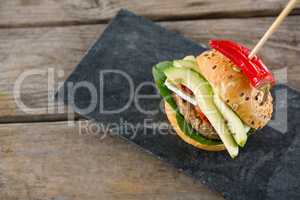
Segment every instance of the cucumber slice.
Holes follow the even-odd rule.
[[[247,131],[243,123],[237,115],[222,101],[218,94],[215,93],[213,96],[214,102],[218,109],[226,120],[227,120],[228,123],[227,124],[229,129],[233,135],[234,138],[238,145],[242,147],[246,144],[247,138]]]
[[[181,83],[187,87],[192,90],[195,95],[197,103],[200,107],[202,111],[215,129],[226,148],[232,158],[235,158],[238,154],[239,150],[238,146],[232,136],[226,124],[224,119],[216,107],[213,101],[213,93],[211,88],[208,82],[202,77],[197,73],[187,68],[180,68],[174,67],[172,68],[168,68],[164,70],[165,75],[173,82]]]
[[[174,68],[175,67],[182,68],[186,68],[191,69],[199,73],[200,73],[200,70],[196,61],[197,60],[192,60],[189,58],[190,59],[181,60],[177,60],[173,61]]]
[[[187,94],[186,94],[179,89],[171,83],[169,82],[171,81],[166,80],[165,83],[164,83],[167,88],[179,96],[186,101],[190,103],[195,106],[197,105],[197,103],[194,97]]]
[[[187,56],[182,59],[184,60],[188,60],[196,62],[196,60],[195,56],[191,55],[189,56]]]
[[[245,130],[245,131],[247,134],[247,136],[250,131],[252,129],[248,126],[244,124]]]

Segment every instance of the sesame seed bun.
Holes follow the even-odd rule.
[[[266,125],[272,116],[273,108],[272,102],[273,100],[269,91],[266,99],[263,103],[263,92],[251,86],[251,85],[248,79],[240,70],[236,65],[232,63],[229,59],[219,52],[215,50],[210,50],[203,53],[197,57],[197,61],[200,73],[205,77],[219,95],[224,102],[231,107],[244,123],[250,127],[256,129],[261,128]]]

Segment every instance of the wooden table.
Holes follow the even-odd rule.
[[[68,110],[57,111],[63,107],[52,99],[52,95],[59,85],[71,72],[88,48],[103,31],[107,23],[120,8],[127,8],[139,14],[155,20],[168,29],[182,34],[198,42],[206,43],[210,38],[222,38],[233,39],[252,48],[287,2],[283,0],[260,1],[248,0],[229,0],[225,1],[213,0],[163,0],[54,0],[3,0],[0,4],[0,169],[0,200],[38,200],[149,199],[194,199],[211,200],[222,199],[219,194],[215,193],[163,162],[144,152],[139,148],[117,137],[109,136],[102,140],[99,135],[85,135],[79,134],[82,127],[78,126],[85,120],[77,116],[75,122],[70,125],[67,121]],[[288,85],[300,90],[300,4],[287,19],[262,50],[261,55],[271,69],[287,69]],[[16,82],[21,80],[20,75],[35,69],[42,74],[25,78],[20,88],[15,88]],[[22,101],[28,109],[22,110],[17,104],[18,100]],[[54,88],[46,87],[51,81],[56,84]],[[277,74],[284,75],[284,70]]]

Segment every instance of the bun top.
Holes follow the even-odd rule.
[[[197,57],[197,62],[201,73],[208,81],[216,91],[224,102],[231,107],[244,123],[249,126],[256,129],[261,128],[266,125],[269,120],[271,119],[273,110],[272,99],[270,91],[266,99],[263,103],[263,92],[253,87],[250,83],[248,79],[234,63],[229,59],[219,52],[215,50],[210,50],[203,53]]]

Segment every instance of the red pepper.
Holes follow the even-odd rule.
[[[265,65],[259,57],[255,56],[251,59],[248,58],[250,51],[249,49],[243,46],[232,41],[226,40],[211,40],[210,42],[210,46],[220,52],[225,56],[231,60],[236,66],[240,68],[242,72],[246,75],[250,82],[253,87],[258,88],[262,88],[268,86],[272,86],[275,84],[275,80],[272,74]]]

